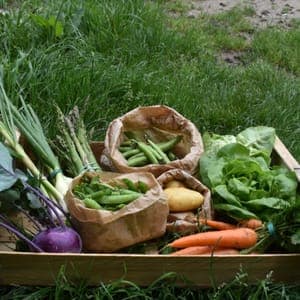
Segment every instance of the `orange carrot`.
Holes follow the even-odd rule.
[[[237,255],[241,253],[236,249],[232,248],[219,248],[215,250],[213,250],[209,253],[207,254],[212,255]]]
[[[195,246],[213,246],[227,248],[231,248],[242,249],[251,247],[255,245],[257,241],[257,235],[255,231],[251,229],[247,228],[237,228],[225,230],[204,232],[182,237],[176,240],[168,245],[175,248],[183,248]]]
[[[199,219],[200,224],[209,226],[210,227],[214,229],[220,230],[235,229],[236,227],[235,225],[219,221],[212,220],[206,219]]]
[[[170,254],[174,256],[185,255],[197,255],[205,253],[209,253],[207,252],[211,251],[211,246],[192,246],[194,247],[189,247],[176,251]]]
[[[261,220],[257,219],[252,218],[254,219],[243,220],[238,224],[242,227],[244,227],[254,229],[254,230],[259,228],[263,226],[263,224]]]
[[[193,255],[212,255],[216,254],[227,255],[232,255],[239,254],[239,252],[237,249],[229,248],[218,248],[216,249],[212,246],[192,246],[194,247],[189,247],[182,249],[179,250],[170,254],[173,256]]]

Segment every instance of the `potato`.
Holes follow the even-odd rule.
[[[181,187],[185,187],[184,183],[180,181],[176,180],[172,180],[168,182],[167,182],[165,186],[165,188]]]
[[[202,194],[196,191],[183,187],[171,187],[173,188],[168,188],[164,189],[164,191],[167,196],[168,203],[170,212],[177,212],[190,211],[199,208],[202,204],[204,200],[204,198]]]

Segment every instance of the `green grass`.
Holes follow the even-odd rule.
[[[112,120],[139,105],[165,104],[174,108],[195,123],[201,133],[208,130],[223,134],[235,134],[248,126],[263,125],[272,126],[294,156],[300,161],[300,51],[300,22],[295,22],[289,30],[274,27],[261,30],[253,27],[247,18],[253,14],[253,10],[237,8],[229,12],[214,16],[201,15],[194,19],[186,18],[187,7],[180,1],[107,0],[103,1],[82,0],[52,1],[31,0],[25,1],[9,1],[1,0],[0,7],[9,11],[0,17],[0,61],[7,93],[14,102],[18,103],[20,94],[31,103],[42,120],[49,137],[55,135],[55,103],[65,112],[77,104],[83,113],[87,127],[94,130],[94,139],[103,139],[108,125]],[[233,296],[245,293],[259,295],[248,299],[264,299],[265,295],[294,293],[295,289],[285,290],[284,286],[267,285],[270,290],[261,284],[246,287],[235,283],[227,289],[204,293],[188,289],[178,290],[174,287],[164,287],[165,299],[171,299],[175,290],[181,300],[190,293],[195,299],[238,299]],[[64,284],[54,288],[9,288],[1,292],[20,298],[26,294],[31,299],[51,298],[57,300],[60,293],[78,299],[95,294],[100,299],[112,299],[101,295],[111,288],[117,296],[121,287],[102,286],[98,289],[83,288],[77,293],[74,287]],[[228,65],[219,58],[224,51],[237,51],[243,54],[239,66]],[[148,299],[156,290],[131,287],[136,290],[132,295],[142,293],[141,299]],[[172,11],[179,14],[175,19]]]
[[[84,118],[89,128],[95,127],[95,138],[103,139],[107,126],[111,120],[138,105],[147,105],[160,103],[172,106],[193,121],[201,131],[209,130],[221,133],[236,133],[240,130],[249,126],[261,124],[275,127],[278,134],[296,157],[300,158],[300,146],[295,139],[299,133],[299,79],[296,75],[299,70],[299,49],[295,46],[299,38],[299,25],[287,32],[280,29],[254,30],[245,18],[251,14],[251,9],[238,9],[213,17],[201,16],[197,19],[188,19],[183,16],[175,19],[168,15],[166,3],[146,2],[137,0],[125,1],[102,1],[98,3],[91,1],[64,1],[62,5],[57,1],[49,1],[47,5],[38,0],[14,3],[14,9],[8,14],[0,18],[1,27],[0,38],[1,61],[4,66],[6,88],[11,98],[18,102],[18,95],[21,91],[26,100],[32,103],[46,124],[52,123],[54,118],[54,103],[58,103],[63,111],[67,111],[76,103],[81,109],[85,108]],[[242,65],[235,68],[220,62],[219,56],[222,50],[243,51]],[[252,43],[242,35],[246,32],[254,37]],[[51,25],[51,18],[57,19],[56,23]],[[41,17],[45,24],[36,20]]]
[[[204,288],[200,289],[196,287],[183,288],[178,286],[178,282],[183,282],[175,273],[167,273],[146,287],[139,286],[132,282],[121,279],[109,284],[102,284],[96,287],[92,287],[82,283],[73,283],[67,280],[62,271],[60,275],[57,279],[56,285],[51,287],[12,287],[0,288],[0,296],[2,300],[19,299],[35,300],[44,299],[50,300],[69,299],[95,299],[99,300],[122,299],[139,299],[143,300],[160,299],[176,300],[180,299],[217,300],[232,300],[230,299],[241,300],[245,299],[254,300],[275,300],[280,299],[284,300],[293,299],[299,299],[300,287],[289,285],[291,286],[273,283],[270,274],[263,280],[255,284],[249,284],[247,274],[242,272],[238,273],[232,281],[226,284],[222,284],[213,288]]]

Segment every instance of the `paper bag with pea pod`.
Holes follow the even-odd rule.
[[[197,232],[199,223],[196,218],[208,219],[212,219],[213,215],[212,203],[210,190],[197,179],[190,174],[180,169],[172,169],[160,175],[157,179],[163,189],[173,186],[182,188],[182,187],[190,189],[190,190],[199,192],[203,197],[203,202],[199,208],[187,211],[177,212],[171,212],[168,216],[167,231],[186,233],[190,233]],[[178,197],[177,201],[182,201],[184,206],[187,207],[190,205],[186,202],[188,197],[181,199]],[[185,194],[178,191],[177,196]]]
[[[112,121],[110,124],[106,133],[104,150],[101,156],[101,161],[102,165],[106,166],[111,170],[118,172],[125,173],[140,171],[145,172],[151,172],[156,177],[168,170],[173,169],[182,169],[191,174],[195,173],[201,153],[203,152],[203,145],[201,136],[198,130],[194,124],[173,109],[162,105],[154,105],[156,106],[139,107]]]
[[[84,250],[91,252],[113,252],[138,243],[160,237],[165,233],[168,210],[166,199],[161,187],[155,178],[151,173],[146,173],[116,174],[110,173],[106,176],[106,172],[100,173],[86,173],[74,179],[65,197],[68,208],[73,222],[76,229],[82,238]],[[114,187],[123,187],[124,183],[123,179],[128,179],[134,184],[141,182],[147,185],[148,190],[140,195],[137,199],[117,210],[113,211],[102,209],[98,209],[88,208],[84,205],[82,200],[75,196],[73,192],[82,181],[85,175],[93,178],[100,175],[100,181]]]

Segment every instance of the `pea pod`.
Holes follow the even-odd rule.
[[[96,209],[101,209],[102,207],[94,200],[90,198],[85,198],[83,201],[83,202],[87,208]]]
[[[134,155],[139,154],[142,152],[138,149],[131,149],[127,151],[122,153],[122,154],[124,158],[128,158]]]
[[[167,152],[173,149],[174,147],[175,146],[181,141],[182,137],[181,135],[177,136],[175,138],[171,139],[170,140],[165,142],[159,143],[157,145],[162,151]]]
[[[149,159],[150,162],[154,164],[158,164],[159,163],[157,159],[153,153],[153,151],[151,147],[150,147],[146,144],[142,142],[137,142],[137,144],[139,148],[143,153],[144,151],[145,156]]]
[[[111,195],[105,196],[98,202],[101,204],[111,205],[116,204],[127,204],[135,200],[142,195],[139,193],[130,193],[132,194],[116,195]]]
[[[149,189],[148,185],[141,181],[138,181],[137,184],[138,190],[142,193],[146,193]]]
[[[169,163],[170,161],[167,155],[161,150],[159,146],[157,146],[154,142],[149,139],[147,140],[151,147],[160,155],[161,159],[164,163]]]
[[[134,183],[133,182],[133,181],[127,178],[123,178],[122,180],[126,185],[128,188],[128,189],[133,191],[138,192],[138,190]]]
[[[127,163],[129,165],[127,166],[133,167],[142,166],[148,163],[148,159],[144,156],[140,157],[137,157],[133,159],[129,159]]]

